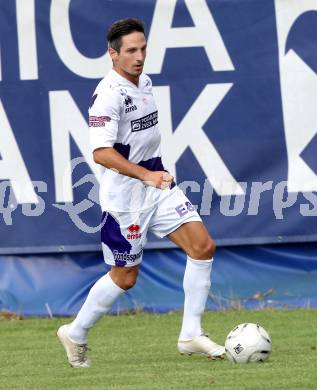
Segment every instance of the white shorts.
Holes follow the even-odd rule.
[[[140,264],[142,260],[143,250],[147,240],[147,232],[150,231],[161,238],[169,234],[186,222],[195,221],[202,221],[195,208],[181,190],[176,185],[167,196],[165,192],[155,205],[150,210],[137,212],[103,212],[103,218],[101,232],[101,237],[104,259],[107,264],[113,266],[130,267]]]

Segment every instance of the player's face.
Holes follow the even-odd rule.
[[[112,49],[109,49],[109,52],[113,61],[114,67],[115,70],[124,77],[133,82],[137,84],[140,74],[142,73],[145,59],[146,55],[146,42],[144,34],[140,32],[133,32],[129,34],[122,37],[122,44],[119,53]]]

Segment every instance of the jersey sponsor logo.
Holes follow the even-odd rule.
[[[133,104],[133,102],[132,98],[128,95],[126,95],[125,100],[125,106],[128,106]]]
[[[133,103],[132,97],[128,95],[126,95],[124,100],[125,108],[126,106],[125,110],[125,114],[126,113],[137,110],[137,106],[134,104]]]
[[[135,254],[131,254],[126,252],[123,253],[116,250],[113,251],[114,260],[117,262],[120,261],[129,262],[133,262],[140,258],[141,257],[143,253],[143,249],[141,249],[141,251]]]
[[[89,116],[89,127],[104,127],[106,122],[110,122],[111,121],[111,117],[107,116]]]
[[[125,113],[129,113],[129,112],[137,110],[137,106],[135,105],[125,108]]]
[[[131,121],[131,131],[134,132],[148,129],[154,126],[158,123],[158,111],[155,111],[141,118]]]
[[[140,226],[138,225],[133,224],[128,227],[129,234],[128,232],[127,237],[127,239],[131,240],[133,239],[137,239],[141,238],[142,234],[140,232],[139,234]]]

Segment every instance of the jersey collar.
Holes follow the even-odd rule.
[[[137,86],[133,83],[124,77],[119,74],[118,72],[113,69],[111,69],[111,76],[121,85],[127,85],[136,89],[142,89],[143,85],[143,81],[144,77],[143,72],[140,76],[139,81],[139,86]]]

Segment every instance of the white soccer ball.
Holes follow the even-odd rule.
[[[269,335],[264,328],[257,324],[251,323],[244,323],[236,326],[228,335],[225,342],[225,348],[227,357],[231,362],[238,363],[261,362],[265,361],[268,358],[272,348],[270,336]]]

